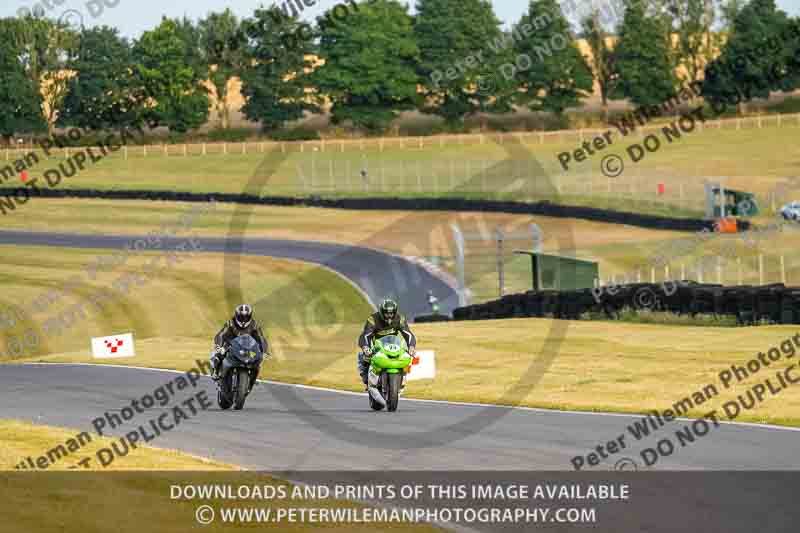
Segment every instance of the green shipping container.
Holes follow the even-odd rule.
[[[598,263],[566,257],[530,252],[521,252],[531,256],[532,264],[532,284],[534,290],[566,290],[590,288],[595,287],[595,280],[599,278],[599,270]]]

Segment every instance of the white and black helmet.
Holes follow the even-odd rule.
[[[251,306],[246,304],[242,304],[237,307],[234,314],[234,320],[236,325],[240,328],[244,328],[250,325],[253,315],[253,311]]]

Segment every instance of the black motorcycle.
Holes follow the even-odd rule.
[[[218,403],[221,409],[228,410],[232,405],[235,410],[241,410],[244,406],[247,397],[256,382],[264,356],[259,344],[251,335],[242,335],[232,340],[225,354],[220,371],[220,378],[217,382],[218,394]]]

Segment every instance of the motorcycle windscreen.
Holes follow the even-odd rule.
[[[399,336],[395,335],[390,335],[382,338],[378,340],[378,343],[384,351],[392,355],[401,353],[405,347],[403,340]]]
[[[262,360],[263,354],[257,341],[251,335],[243,335],[234,339],[231,343],[229,353],[235,358],[245,364],[257,364]]]

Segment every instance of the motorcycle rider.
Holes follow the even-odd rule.
[[[427,297],[428,302],[431,308],[432,314],[439,314],[439,310],[438,299],[434,294],[432,290],[428,290]]]
[[[253,317],[253,310],[251,306],[247,304],[243,304],[236,307],[233,318],[225,323],[223,327],[217,334],[214,339],[215,347],[211,357],[212,371],[212,379],[216,380],[220,379],[219,370],[230,342],[237,337],[243,335],[248,335],[252,336],[259,346],[264,355],[265,359],[269,356],[268,343],[260,325]]]
[[[370,316],[367,320],[362,333],[359,338],[358,343],[361,350],[358,354],[358,370],[362,381],[366,386],[372,351],[372,344],[374,340],[391,335],[402,335],[408,347],[408,353],[412,356],[416,353],[416,338],[409,328],[406,317],[399,313],[398,305],[394,300],[386,298],[382,302],[378,311]],[[406,386],[404,374],[402,387]]]

